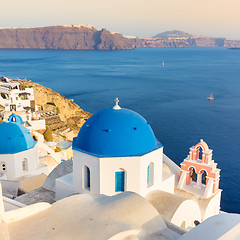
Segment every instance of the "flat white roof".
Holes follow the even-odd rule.
[[[5,211],[15,210],[16,209],[21,208],[27,206],[24,204],[11,199],[4,196],[3,197],[3,202]]]
[[[10,87],[14,87],[20,85],[20,83],[16,82],[7,82],[9,83],[1,82],[0,80],[0,84],[1,86]]]
[[[8,88],[0,86],[0,92],[3,93],[9,94],[10,92],[10,90]]]

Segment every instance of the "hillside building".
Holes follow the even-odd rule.
[[[5,77],[1,77],[0,82],[0,101],[1,109],[7,111],[21,111],[25,110],[29,108],[35,110],[35,105],[33,88],[26,88],[22,86],[19,82],[11,82]]]

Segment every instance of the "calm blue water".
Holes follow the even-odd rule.
[[[190,147],[196,144],[202,137],[213,151],[213,159],[218,163],[218,167],[222,169],[221,173],[220,186],[223,190],[222,195],[222,210],[240,213],[240,83],[240,51],[218,48],[189,48],[187,49],[138,49],[134,51],[65,51],[43,50],[0,50],[0,74],[13,78],[27,78],[53,89],[69,98],[73,98],[83,109],[94,113],[102,109],[113,106],[115,97],[119,97],[121,106],[137,111],[149,121],[158,139],[163,143],[165,153],[178,164],[187,156]],[[215,100],[211,102],[206,100],[210,93],[214,93]],[[161,66],[163,59],[166,67]]]

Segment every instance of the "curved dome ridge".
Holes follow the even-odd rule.
[[[4,122],[0,123],[0,133],[1,131],[0,140],[0,154],[12,154],[24,151],[32,148],[36,145],[36,141],[34,141],[30,132],[23,126],[19,123],[11,122]]]
[[[162,145],[156,138],[149,123],[139,114],[131,110],[123,108],[118,109],[108,108],[97,113],[90,117],[84,124],[80,130],[78,135],[73,142],[73,149],[85,152],[94,155],[105,157],[135,156],[142,155],[157,148],[162,147]]]

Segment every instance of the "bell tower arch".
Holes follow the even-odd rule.
[[[180,180],[179,181],[178,188],[183,189],[190,192],[196,193],[204,198],[208,198],[212,196],[216,193],[219,188],[220,173],[220,169],[217,168],[217,165],[212,158],[212,150],[208,146],[206,142],[205,143],[202,138],[199,143],[191,147],[188,155],[181,164]]]

